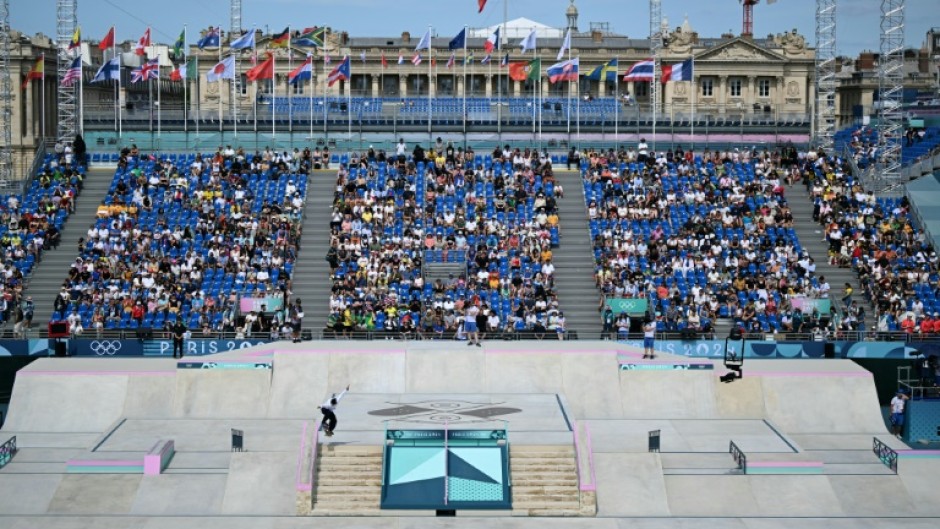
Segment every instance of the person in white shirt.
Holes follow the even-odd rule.
[[[335,393],[323,404],[319,408],[323,416],[323,429],[327,436],[332,436],[338,421],[335,412],[340,400],[342,399],[349,390],[350,386],[348,384],[343,391],[337,395]]]
[[[904,411],[907,398],[907,395],[900,391],[898,391],[891,401],[890,406],[891,415],[890,416],[890,422],[892,426],[893,434],[899,438],[901,437],[904,423]]]

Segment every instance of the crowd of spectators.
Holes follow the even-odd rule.
[[[546,152],[504,146],[484,156],[439,140],[426,151],[420,144],[410,151],[402,140],[393,153],[371,150],[344,161],[338,172],[331,223],[331,244],[327,255],[333,284],[327,328],[338,336],[351,336],[358,332],[382,332],[396,336],[448,337],[469,338],[468,344],[478,343],[471,331],[475,328],[487,337],[530,331],[537,339],[549,334],[564,337],[565,321],[554,292],[553,247],[559,244],[558,193],[551,162]],[[458,271],[426,282],[422,273],[424,264],[456,263]]]
[[[800,307],[816,305],[794,302],[798,299],[828,298],[830,286],[815,274],[815,260],[802,248],[793,228],[794,220],[785,196],[788,186],[800,180],[793,149],[772,152],[767,150],[687,151],[678,146],[672,151],[653,152],[644,140],[634,148],[581,153],[580,160],[596,265],[595,278],[602,295],[600,308],[606,332],[631,331],[629,315],[604,311],[605,298],[641,298],[649,301],[658,332],[712,333],[717,318],[728,318],[749,332],[809,332],[828,323],[828,315]]]
[[[310,149],[278,152],[269,149],[252,154],[228,146],[208,155],[145,155],[134,146],[122,150],[112,184],[98,211],[98,219],[78,243],[78,254],[54,303],[53,319],[70,321],[72,331],[112,329],[165,328],[179,320],[189,328],[208,335],[222,330],[245,336],[269,336],[293,327],[299,301],[290,300],[290,276],[298,253],[308,172],[315,162]]]
[[[0,251],[3,257],[0,302],[0,324],[12,320],[14,337],[23,337],[26,329],[31,327],[35,305],[30,296],[24,296],[23,291],[34,266],[41,261],[43,251],[60,245],[62,227],[69,214],[74,211],[74,202],[80,192],[87,165],[84,142],[79,135],[72,143],[57,143],[53,154],[48,154],[22,194],[10,194],[0,197]]]

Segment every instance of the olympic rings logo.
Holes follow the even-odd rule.
[[[120,340],[95,340],[90,343],[90,350],[99,356],[112,356],[118,352],[121,348],[122,344]]]

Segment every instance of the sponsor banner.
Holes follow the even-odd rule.
[[[242,349],[270,342],[266,340],[224,339],[200,339],[196,338],[184,341],[185,355],[190,356],[202,356],[209,355]],[[142,356],[173,356],[173,345],[172,340],[149,340],[144,342]]]
[[[387,430],[387,439],[393,439],[397,441],[427,441],[444,440],[444,430],[399,430]]]
[[[644,314],[647,312],[648,304],[648,300],[644,298],[605,298],[605,305],[610,308],[615,315],[625,312],[628,314]]]
[[[135,340],[109,339],[69,339],[67,349],[70,355],[77,356],[89,356],[106,357],[143,356],[143,345],[141,341]]]
[[[183,369],[216,369],[235,370],[272,369],[272,363],[240,363],[218,362],[178,362],[176,368]]]
[[[283,309],[284,305],[283,297],[279,296],[269,296],[265,297],[243,297],[239,299],[241,313],[246,314],[252,312],[267,312],[265,313],[275,312]]]
[[[730,340],[656,340],[655,349],[659,352],[687,357],[720,359],[724,358],[726,348],[734,353],[740,358],[742,354],[742,342]],[[824,354],[824,342],[803,342],[750,341],[744,341],[743,358],[781,358],[785,359],[800,358],[822,358]],[[635,347],[642,348],[644,343],[640,340],[630,340],[622,342]]]
[[[799,296],[796,296],[790,299],[791,306],[795,310],[799,310],[804,314],[810,314],[815,310],[819,312],[820,315],[829,314],[831,309],[831,301],[828,299],[816,299]]]

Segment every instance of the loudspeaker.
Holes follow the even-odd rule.
[[[824,358],[829,359],[835,359],[835,344],[831,342],[825,342],[824,345]]]

